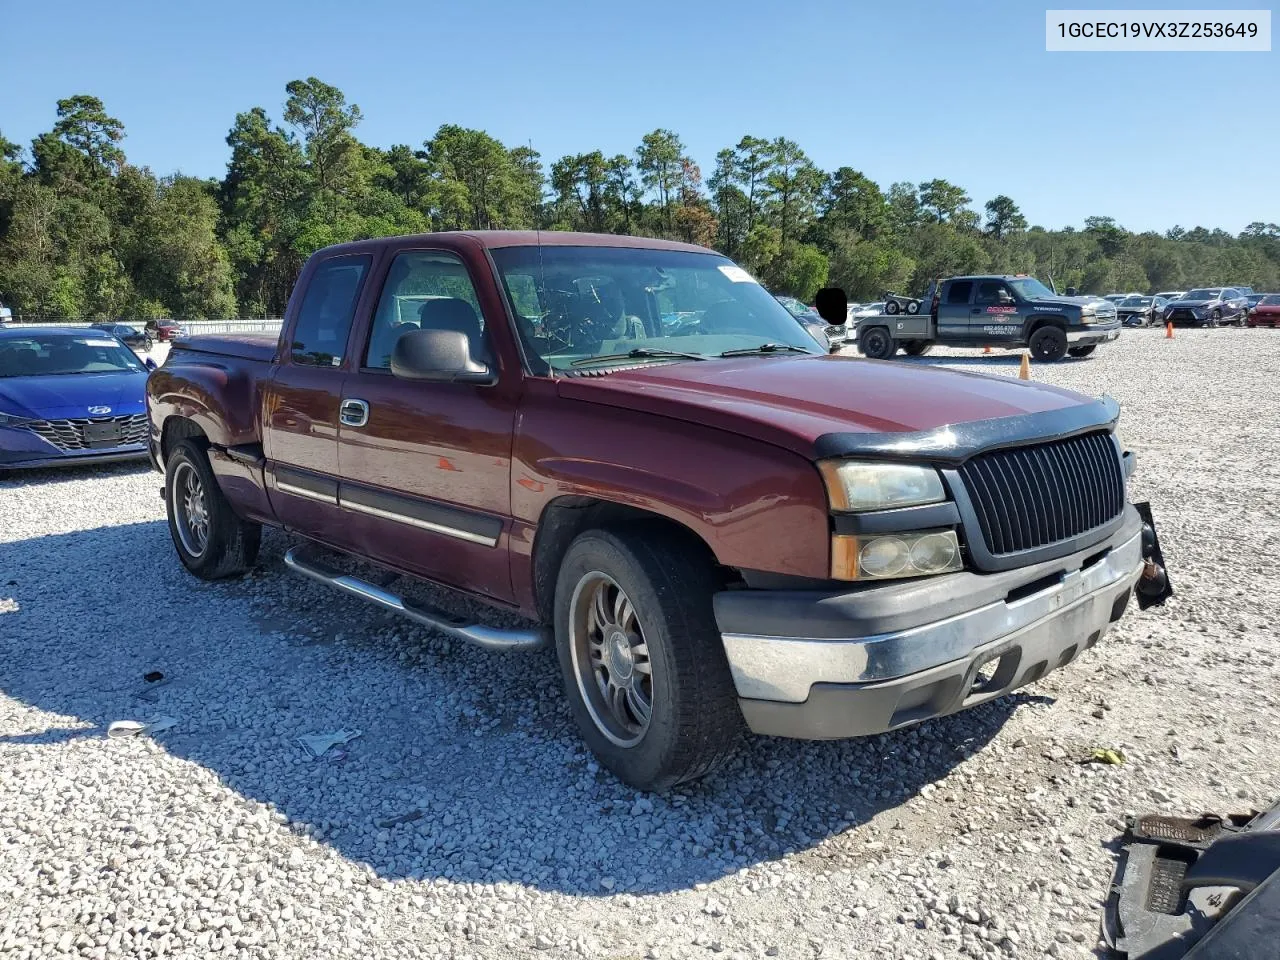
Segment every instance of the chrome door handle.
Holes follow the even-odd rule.
[[[365,401],[358,399],[346,399],[341,402],[340,409],[340,420],[342,425],[356,427],[361,427],[367,424],[369,416],[369,406]]]

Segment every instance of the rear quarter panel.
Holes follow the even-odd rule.
[[[815,466],[797,454],[751,438],[656,415],[559,397],[553,381],[530,379],[517,418],[513,450],[511,497],[514,523],[511,540],[513,578],[517,602],[531,610],[533,590],[531,572],[534,533],[543,511],[555,498],[585,496],[642,509],[678,522],[703,539],[722,565],[813,578],[829,576],[829,520],[826,493]]]

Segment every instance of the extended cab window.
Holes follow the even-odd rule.
[[[1003,297],[1012,300],[1012,296],[1006,284],[999,281],[980,281],[975,302],[979,304],[994,304],[1000,302]]]
[[[946,303],[953,304],[965,305],[969,302],[973,286],[972,281],[958,281],[952,283],[949,288]]]
[[[489,357],[483,320],[474,286],[463,262],[453,254],[437,251],[406,251],[397,255],[390,268],[375,313],[364,363],[366,368],[387,369],[397,340],[406,332],[417,329],[454,330],[468,335],[472,357],[486,363]]]
[[[291,349],[292,362],[296,364],[327,366],[340,366],[365,273],[370,263],[369,257],[335,257],[320,264],[312,274],[295,324]]]

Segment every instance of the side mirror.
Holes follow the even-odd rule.
[[[1002,290],[997,294],[997,302],[1001,304],[1010,304],[1014,303],[1013,297],[1006,291]]]
[[[155,361],[151,357],[147,357],[144,361],[145,367],[150,371],[155,371],[158,367]]]
[[[469,338],[465,333],[453,330],[415,329],[402,334],[396,342],[391,357],[390,368],[393,375],[401,379],[423,382],[493,384],[497,379],[488,365],[474,359],[471,354]]]
[[[815,299],[815,306],[818,313],[827,324],[837,326],[845,324],[848,305],[847,295],[842,288],[834,287],[828,287],[818,290]]]

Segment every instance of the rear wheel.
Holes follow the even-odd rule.
[[[1058,326],[1045,326],[1036,330],[1032,335],[1028,344],[1032,357],[1039,362],[1055,362],[1061,359],[1067,353],[1068,343],[1065,331]]]
[[[928,341],[910,341],[903,345],[903,349],[906,354],[910,356],[921,356],[926,354],[932,349],[933,343]]]
[[[170,532],[181,561],[188,570],[201,579],[214,580],[242,574],[252,567],[256,560],[260,544],[261,525],[241,520],[235,514],[218,485],[205,451],[195,440],[188,438],[178,443],[168,457],[165,469],[165,498]]]
[[[871,327],[862,332],[859,342],[859,348],[863,355],[869,359],[886,360],[891,358],[897,349],[886,327]]]
[[[1097,345],[1085,345],[1083,346],[1072,347],[1068,349],[1068,354],[1073,357],[1080,358],[1087,357],[1095,351]]]
[[[601,763],[627,784],[643,790],[663,790],[710,773],[731,756],[745,727],[711,604],[716,587],[711,565],[679,537],[636,528],[620,531],[588,530],[569,547],[558,576],[555,597],[555,635],[565,688],[579,733]]]

